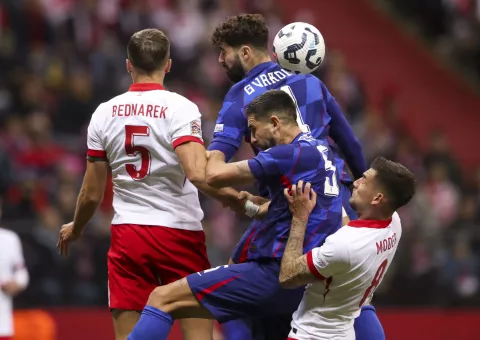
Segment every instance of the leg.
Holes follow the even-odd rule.
[[[178,322],[180,322],[184,340],[213,340],[213,321],[206,319],[182,319]]]
[[[112,311],[113,322],[114,326],[116,340],[125,340],[134,327],[140,316],[140,312],[144,307],[150,293],[157,285],[157,279],[153,272],[150,271],[148,264],[145,260],[144,253],[149,252],[149,247],[138,235],[142,227],[130,225],[114,225],[112,228],[111,245],[107,256],[108,262],[108,274],[109,306]]]
[[[385,340],[385,334],[382,326],[376,314],[375,308],[371,305],[363,306],[360,316],[356,318],[354,323],[355,335],[357,340]]]
[[[280,287],[278,280],[279,264],[278,260],[271,263],[261,264],[254,262],[222,266],[190,275],[186,278],[165,286],[156,288],[150,295],[148,302],[138,323],[128,339],[133,340],[163,340],[167,338],[174,319],[195,318],[217,319],[220,323],[234,319],[262,317],[282,313],[283,304],[282,303],[283,293],[288,292]]]
[[[210,268],[205,245],[205,236],[203,231],[195,231],[183,230],[161,227],[157,227],[151,231],[155,232],[157,237],[152,237],[152,240],[161,240],[161,243],[155,244],[155,249],[161,250],[157,255],[151,259],[151,264],[156,270],[157,275],[163,284],[169,284],[181,279],[190,274],[198,272]],[[208,319],[181,319],[180,322],[184,340],[212,340],[213,328],[213,321]]]
[[[112,315],[116,340],[126,340],[128,335],[133,329],[140,317],[140,312],[136,311],[114,309],[112,311]]]

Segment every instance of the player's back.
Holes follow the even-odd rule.
[[[252,100],[263,93],[269,90],[276,89],[284,91],[290,95],[294,101],[297,107],[297,123],[303,132],[309,132],[315,139],[326,139],[328,136],[328,128],[331,118],[328,113],[326,106],[327,98],[330,94],[323,83],[315,76],[308,74],[294,74],[282,69],[277,63],[269,62],[257,66],[249,72],[245,79],[237,85],[243,93],[243,104],[246,105]]]
[[[111,167],[114,189],[114,197],[113,201],[114,213],[113,224],[123,224],[162,225],[181,229],[200,230],[203,217],[198,198],[198,191],[186,178],[175,152],[175,147],[185,142],[197,140],[202,144],[200,114],[196,105],[180,95],[164,90],[159,84],[133,84],[129,91],[100,105],[93,115],[89,128],[89,155],[95,154],[95,150],[105,153]]]
[[[282,257],[288,237],[292,217],[288,208],[288,203],[284,197],[284,189],[301,180],[312,183],[312,188],[318,193],[317,204],[310,216],[305,238],[304,251],[307,251],[322,244],[326,237],[333,233],[340,227],[342,206],[338,185],[336,170],[331,161],[333,157],[331,150],[326,142],[314,138],[308,134],[299,134],[291,144],[277,146],[260,153],[253,159],[249,161],[250,168],[260,185],[267,187],[271,201],[266,218],[262,221],[254,221],[240,241],[232,258],[236,263],[253,260]]]
[[[354,320],[360,313],[362,306],[370,303],[375,290],[381,282],[393,259],[402,233],[399,215],[395,212],[391,220],[379,221],[356,220],[341,228],[334,234],[328,237],[324,245],[320,248],[316,248],[307,254],[310,269],[324,279],[307,286],[300,306],[293,316],[292,329],[299,339],[309,339],[313,337],[317,339],[355,339],[353,324]]]

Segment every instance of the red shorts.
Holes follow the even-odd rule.
[[[160,285],[171,283],[190,274],[210,268],[210,264],[207,256],[205,242],[205,235],[203,231],[194,231],[177,229],[159,226],[150,226],[127,224],[112,225],[111,232],[111,244],[108,254],[108,271],[109,305],[110,309],[142,310],[146,304],[149,296],[153,289]]]

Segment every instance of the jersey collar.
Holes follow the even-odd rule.
[[[130,92],[141,92],[157,90],[164,90],[164,88],[161,84],[157,83],[135,83],[131,85],[129,89]]]
[[[253,68],[246,74],[246,78],[254,77],[255,76],[262,72],[269,67],[275,64],[274,62],[270,61],[269,62],[265,62],[257,65]]]
[[[372,228],[379,229],[386,228],[391,224],[392,218],[391,218],[387,220],[353,220],[348,223],[348,226],[358,228]]]

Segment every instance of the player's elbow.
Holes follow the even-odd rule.
[[[224,177],[222,173],[214,170],[210,169],[207,168],[206,177],[206,181],[209,186],[220,188],[218,187],[224,187]]]
[[[279,278],[279,282],[282,288],[287,289],[293,289],[298,287],[298,286],[295,281],[295,278],[291,276],[285,274],[281,272]]]
[[[206,181],[204,173],[203,173],[199,171],[196,171],[187,175],[187,178],[193,185],[199,189],[203,187],[205,185]]]

